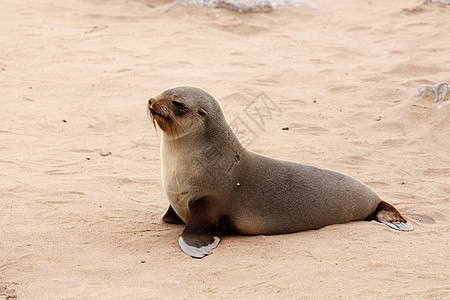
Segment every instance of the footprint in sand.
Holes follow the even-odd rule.
[[[419,214],[405,214],[405,216],[406,216],[418,223],[423,224],[436,224],[435,220],[432,218],[428,216]]]

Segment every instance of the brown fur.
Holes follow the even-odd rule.
[[[328,225],[356,220],[374,219],[395,229],[409,231],[413,228],[393,206],[381,200],[375,192],[366,185],[344,174],[301,164],[272,158],[255,153],[245,148],[239,141],[224,117],[220,104],[208,93],[200,89],[192,87],[178,87],[164,92],[149,103],[149,110],[163,132],[162,139],[162,169],[163,185],[170,204],[165,220],[169,222],[182,220],[187,224],[179,244],[187,254],[197,257],[203,256],[217,246],[220,236],[225,229],[240,234],[272,234],[287,233],[320,228]]]

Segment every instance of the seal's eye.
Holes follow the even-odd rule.
[[[172,101],[172,105],[173,104],[175,108],[182,110],[185,109],[184,103],[183,105],[181,102],[176,101]]]

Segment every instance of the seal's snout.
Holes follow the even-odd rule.
[[[147,105],[148,113],[149,111],[152,116],[153,116],[154,111],[153,109],[153,105],[154,107],[156,102],[154,98],[150,98],[148,101]]]

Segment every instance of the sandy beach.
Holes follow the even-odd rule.
[[[310,0],[321,7],[316,10],[307,6],[248,14],[224,10],[180,5],[164,13],[173,1],[21,0],[0,2],[0,300],[7,299],[450,299],[450,93],[436,103],[433,96],[415,97],[418,85],[450,82],[450,5],[424,4],[419,0],[392,1]],[[161,185],[160,137],[146,112],[147,100],[166,89],[178,85],[194,85],[206,89],[220,101],[229,122],[233,123],[237,134],[250,149],[261,154],[339,171],[366,183],[407,217],[416,230],[405,234],[378,223],[361,221],[329,226],[319,230],[272,236],[226,236],[212,254],[198,261],[181,252],[177,239],[185,226],[166,224],[159,219],[169,205]],[[247,109],[262,99],[271,105],[273,113],[257,120]]]

